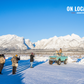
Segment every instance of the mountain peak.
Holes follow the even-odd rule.
[[[80,36],[77,35],[73,33],[72,35],[71,33],[71,37],[77,39],[77,38],[80,39]]]

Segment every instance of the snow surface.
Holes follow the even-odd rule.
[[[49,65],[47,61],[46,63],[39,65],[33,69],[30,68],[24,71],[23,72],[24,75],[21,77],[25,78],[22,80],[23,83],[28,84],[83,84],[84,82],[84,69],[83,65],[71,64],[73,63],[65,65],[64,64],[60,65],[60,66],[56,64],[50,65]]]
[[[42,56],[44,57],[40,56],[41,57],[37,56],[35,58],[36,60],[34,62],[34,68],[30,68],[30,63],[29,56],[24,56],[24,59],[23,56],[21,56],[21,59],[18,64],[19,64],[18,69],[17,67],[17,71],[15,75],[12,75],[12,68],[11,64],[12,66],[11,59],[13,57],[6,57],[6,62],[3,69],[2,73],[4,74],[0,75],[0,84],[84,84],[84,62],[83,65],[79,63],[72,63],[73,61],[69,56],[68,58],[68,64],[65,65],[63,62],[61,65],[56,65],[58,64],[54,63],[51,65],[49,65],[48,60],[48,56]]]

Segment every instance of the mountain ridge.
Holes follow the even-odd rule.
[[[56,36],[52,37],[48,39],[46,39],[38,40],[37,42],[33,43],[28,39],[23,38],[25,37],[20,37],[16,35],[7,34],[9,35],[4,35],[0,36],[0,50],[3,49],[3,50],[8,49],[10,50],[13,49],[11,50],[16,49],[24,50],[29,49],[57,49],[62,48],[67,49],[82,48],[84,49],[84,37],[81,38],[79,35],[74,34],[63,36],[58,37]]]
[[[66,48],[70,48],[68,49],[74,48],[78,48],[79,47],[84,48],[83,44],[84,46],[84,37],[81,38],[81,37],[75,34],[70,34],[72,35],[61,36],[59,37],[55,36],[51,38],[47,39],[43,39],[39,41],[38,41],[34,44],[36,44],[36,47],[34,48],[39,49],[43,49],[41,48],[48,49],[53,49]]]

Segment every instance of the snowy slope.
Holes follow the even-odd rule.
[[[9,50],[14,49],[19,49],[23,50],[24,49],[28,49],[28,42],[26,45],[25,39],[23,37],[19,37],[15,35],[9,35],[11,34],[7,35],[0,36],[0,49],[11,49]],[[30,45],[30,44],[29,43],[29,45]],[[31,46],[30,47],[31,49]]]
[[[77,47],[84,48],[84,38],[80,38],[78,35],[74,34],[73,33],[70,37],[70,35],[58,37],[56,36],[53,37],[48,39],[44,39],[35,43],[36,47],[34,48],[39,49],[53,49],[66,48],[70,49],[75,48],[79,48]]]
[[[34,49],[33,43],[28,39],[25,39],[25,43],[32,49]]]

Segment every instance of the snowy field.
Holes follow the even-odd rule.
[[[30,68],[30,61],[28,56],[21,56],[21,59],[18,64],[19,64],[18,69],[17,67],[17,71],[15,75],[12,75],[12,68],[11,57],[6,57],[6,62],[3,69],[2,73],[4,74],[0,75],[0,84],[84,84],[84,58],[79,59],[75,60],[76,61],[78,62],[74,62],[74,60],[69,57],[68,58],[68,63],[66,66],[63,62],[61,65],[56,65],[58,64],[54,63],[51,65],[49,65],[48,60],[48,56],[38,57],[37,55],[35,58],[34,64],[34,68]]]

